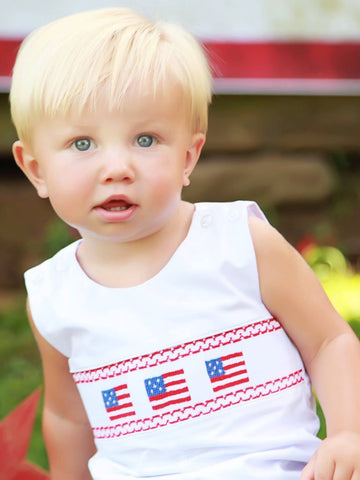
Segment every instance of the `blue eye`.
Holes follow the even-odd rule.
[[[136,141],[138,145],[138,146],[146,148],[151,146],[154,142],[154,138],[150,135],[142,135],[138,137]]]
[[[82,138],[75,141],[74,140],[73,146],[76,150],[81,151],[86,151],[90,149],[92,145],[92,141],[88,138]]]

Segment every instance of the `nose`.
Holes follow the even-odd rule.
[[[124,149],[113,149],[110,151],[104,152],[104,156],[102,164],[102,170],[101,177],[102,183],[123,182],[133,183],[135,176],[134,167],[130,153]]]

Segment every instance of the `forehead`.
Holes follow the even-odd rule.
[[[186,97],[181,87],[176,82],[171,82],[160,89],[154,90],[147,88],[135,86],[131,86],[121,98],[114,102],[111,92],[105,85],[98,89],[83,107],[75,104],[69,110],[67,117],[73,120],[77,118],[86,118],[87,115],[114,112],[127,118],[131,118],[138,117],[144,119],[155,117],[171,118],[175,115],[190,122],[190,102]]]
[[[184,96],[180,87],[175,84],[172,84],[165,89],[154,94],[153,92],[131,88],[123,98],[120,105],[113,105],[106,89],[100,89],[95,97],[81,109],[74,105],[66,114],[59,113],[51,117],[42,117],[34,129],[34,146],[45,143],[51,143],[54,138],[61,142],[64,138],[79,134],[91,134],[95,131],[110,127],[110,130],[125,130],[129,132],[151,129],[161,128],[163,132],[167,131],[191,133],[191,116],[188,102],[184,101]]]

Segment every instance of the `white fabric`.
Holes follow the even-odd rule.
[[[299,354],[281,327],[261,301],[255,255],[248,225],[248,214],[265,219],[255,203],[248,202],[197,204],[189,233],[169,262],[156,276],[141,285],[130,288],[106,288],[88,278],[76,260],[77,242],[62,250],[51,259],[25,273],[31,308],[35,323],[40,332],[52,345],[69,358],[69,365],[80,392],[92,426],[98,451],[88,465],[95,480],[154,478],[164,480],[256,480],[296,480],[320,441],[316,437],[318,420],[314,412],[311,388]]]

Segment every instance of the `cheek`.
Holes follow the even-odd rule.
[[[182,185],[182,183],[185,167],[185,161],[179,153],[171,151],[167,155],[163,155],[161,159],[157,159],[156,165],[154,168],[146,170],[146,182],[150,185],[157,185],[165,190],[168,189],[172,189]]]
[[[182,172],[178,169],[168,167],[167,169],[161,170],[156,174],[148,175],[145,181],[145,188],[148,187],[149,189],[149,193],[155,201],[160,202],[164,202],[168,201],[171,197],[176,196],[181,193],[182,187],[183,176]]]
[[[52,175],[47,181],[50,202],[56,213],[62,218],[66,220],[65,216],[71,216],[76,213],[76,209],[81,205],[86,205],[90,198],[90,194],[92,190],[90,183],[85,177],[72,174],[65,174],[63,173],[58,175]]]

